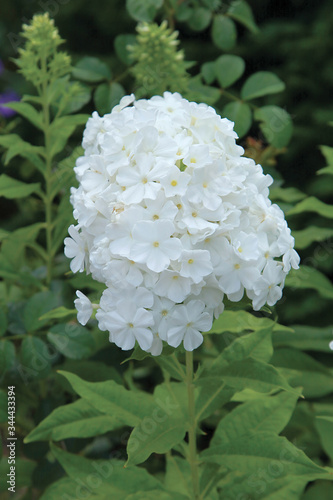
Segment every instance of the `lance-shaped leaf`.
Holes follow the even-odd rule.
[[[144,468],[139,468],[135,467],[128,469],[124,469],[124,462],[117,460],[91,460],[64,451],[51,443],[51,451],[64,469],[70,478],[74,480],[83,487],[85,487],[86,491],[97,495],[108,494],[108,498],[127,498],[128,495],[138,491],[163,490],[162,483],[149,474]]]
[[[25,102],[11,102],[4,105],[15,111],[22,116],[31,122],[35,126],[41,130],[43,130],[42,113],[37,111],[34,107],[29,104]]]
[[[305,212],[313,212],[327,218],[333,218],[333,205],[327,204],[315,197],[311,196],[303,200],[287,212],[287,216],[292,215],[301,214]]]
[[[243,360],[234,362],[229,365],[214,370],[215,374],[220,376],[223,381],[228,385],[238,390],[248,388],[258,392],[267,393],[283,389],[298,394],[297,391],[290,387],[286,380],[279,372],[276,368],[263,362],[249,358]]]
[[[224,417],[219,423],[210,444],[211,446],[228,444],[240,437],[245,436],[250,432],[269,432],[279,434],[287,424],[291,417],[298,399],[298,395],[286,392],[280,392],[278,395],[252,400],[238,406]]]
[[[50,440],[57,441],[75,437],[82,438],[100,435],[117,428],[121,427],[123,424],[118,420],[116,416],[105,415],[92,406],[85,399],[80,399],[72,403],[55,409],[30,432],[24,441],[26,443],[43,440]]]
[[[329,346],[329,344],[332,339],[333,326],[323,327],[300,325],[292,325],[294,331],[292,334],[285,332],[276,332],[273,336],[273,342],[274,348],[279,347],[293,347],[302,351],[320,351],[330,353],[332,352]]]
[[[218,409],[231,400],[232,396],[235,394],[236,390],[227,386],[221,381],[219,377],[209,376],[205,377],[200,377],[196,383],[195,411],[197,420],[199,421],[203,420],[212,414]]]
[[[315,421],[315,425],[321,439],[321,442],[325,451],[332,461],[333,459],[333,438],[332,440],[333,432],[333,416],[325,415],[318,415]]]
[[[333,229],[328,227],[326,229],[325,227],[309,226],[302,230],[297,231],[293,231],[292,234],[295,239],[295,249],[302,249],[306,248],[315,242],[322,242],[329,239],[333,237]],[[325,247],[325,241],[324,243],[324,249]]]
[[[121,421],[123,425],[136,426],[146,416],[152,414],[156,406],[151,395],[141,392],[139,393],[127,390],[122,386],[111,380],[104,382],[97,382],[95,383],[84,381],[74,374],[62,371],[59,371],[69,382],[73,388],[81,397],[85,399],[98,410],[113,417],[116,416]]]
[[[313,267],[305,266],[301,265],[298,270],[292,270],[289,274],[286,279],[285,286],[293,288],[307,289],[311,289],[315,290],[323,297],[329,299],[333,299],[333,286],[330,280],[322,273]]]
[[[5,174],[0,174],[0,195],[8,199],[13,199],[26,197],[30,195],[39,191],[40,189],[40,183],[26,183],[22,182],[10,177]]]
[[[278,367],[280,372],[283,374],[290,384],[294,386],[303,387],[303,393],[305,397],[321,397],[333,392],[333,375],[327,367],[317,361],[307,354],[296,349],[286,348],[280,348],[275,351],[271,362]]]
[[[141,423],[134,428],[129,438],[127,446],[128,459],[125,466],[127,466],[139,464],[143,462],[153,453],[158,453],[162,454],[167,452],[183,440],[186,432],[186,424],[178,415],[174,416],[170,416],[162,413],[159,415],[157,411],[142,419]]]
[[[266,470],[268,462],[278,472],[276,477],[290,476],[294,476],[295,479],[304,477],[308,481],[319,478],[326,479],[330,479],[330,473],[310,460],[307,456],[284,437],[281,437],[268,432],[251,432],[246,436],[242,436],[222,445],[218,445],[212,446],[201,453],[200,457],[202,461],[216,463],[224,466],[234,471],[242,471],[242,473],[251,473],[258,474],[259,469]]]
[[[95,343],[90,331],[78,324],[74,323],[68,323],[66,324],[58,324],[52,327],[47,334],[47,337],[50,343],[60,352],[70,359],[82,359],[91,355],[95,348]]]
[[[225,310],[213,324],[213,326],[209,333],[218,333],[229,332],[238,334],[248,330],[254,331],[255,330],[265,328],[271,324],[273,324],[273,331],[283,331],[292,333],[292,329],[283,325],[278,324],[268,318],[254,316],[253,314],[245,311],[233,311]]]

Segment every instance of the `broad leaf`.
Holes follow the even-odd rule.
[[[126,7],[129,14],[134,20],[139,21],[144,21],[149,22],[153,21],[158,9],[163,6],[163,0],[126,0]]]
[[[24,323],[25,327],[28,332],[32,332],[42,328],[47,322],[47,320],[40,320],[41,316],[58,306],[59,302],[58,296],[51,292],[39,292],[31,297],[27,302],[24,311]]]
[[[6,332],[8,324],[6,315],[3,309],[1,307],[0,309],[0,337],[4,335]]]
[[[284,148],[289,142],[293,132],[292,120],[289,114],[283,109],[277,106],[269,105],[257,109],[254,114],[254,118],[260,122],[260,128],[268,142],[273,146],[277,148]]]
[[[121,84],[115,82],[115,83],[108,84],[106,83],[99,85],[95,91],[94,100],[96,108],[100,115],[103,115],[111,112],[112,108],[119,103],[120,99],[125,95],[125,91]]]
[[[239,137],[243,137],[247,133],[250,128],[252,124],[252,113],[251,109],[247,103],[239,102],[238,101],[229,103],[224,107],[222,113],[225,117],[234,122],[235,125],[234,128]]]
[[[228,15],[234,19],[242,24],[254,33],[258,33],[259,29],[255,21],[252,10],[249,4],[243,0],[237,0],[232,2],[228,10]]]
[[[4,374],[10,369],[14,366],[15,358],[15,348],[14,343],[10,341],[5,339],[1,339],[0,342],[0,380]]]
[[[188,99],[207,103],[208,105],[212,105],[217,102],[220,97],[220,92],[217,88],[203,84],[201,80],[201,75],[196,75],[198,76],[193,77],[189,80],[186,95]]]
[[[282,392],[276,395],[249,401],[238,406],[224,417],[219,423],[209,446],[221,445],[222,446],[232,442],[242,436],[246,437],[251,432],[263,432],[265,431],[278,434],[282,431],[289,421],[295,408],[296,403],[298,398],[297,394],[293,394],[286,392]]]
[[[222,88],[227,88],[239,79],[243,75],[245,68],[245,62],[241,57],[233,55],[221,55],[215,62],[215,74]]]
[[[228,51],[233,48],[236,42],[237,34],[236,28],[235,24],[231,18],[221,14],[217,14],[214,18],[212,25],[212,29],[211,34],[213,42],[218,48],[223,50]]]
[[[166,458],[166,471],[164,484],[168,491],[175,492],[188,496],[188,492],[192,491],[192,482],[190,465],[187,460],[175,455],[168,454]]]
[[[29,382],[35,379],[38,379],[46,377],[50,371],[51,367],[51,361],[53,356],[49,351],[46,343],[39,338],[29,335],[23,339],[21,346],[20,357],[21,362],[18,368],[19,373],[25,382]]]
[[[207,62],[202,65],[201,68],[201,74],[203,77],[206,83],[209,85],[213,83],[216,77],[215,66],[216,62],[210,61],[212,62]]]
[[[141,419],[152,414],[154,410],[158,409],[157,405],[155,404],[151,395],[142,392],[138,393],[133,391],[129,391],[112,380],[104,382],[91,383],[83,380],[71,373],[59,371],[70,383],[76,392],[98,410],[113,417],[115,415],[125,425],[134,426],[140,423]]]
[[[292,332],[292,329],[274,322],[268,318],[255,316],[248,312],[240,310],[241,311],[233,311],[225,310],[213,324],[212,328],[209,333],[220,333],[229,332],[239,334],[248,330],[252,331],[268,327],[269,325],[273,325],[273,331],[279,331]]]
[[[28,184],[17,180],[8,176],[5,174],[0,174],[0,195],[8,199],[13,199],[26,197],[40,190],[40,183],[32,183]]]
[[[77,499],[77,492],[79,491],[81,495],[84,495],[92,500],[109,500],[109,495],[106,493],[102,494],[95,494],[92,489],[88,487],[84,484],[78,485],[77,481],[68,477],[64,477],[59,480],[52,483],[44,492],[40,498],[40,500],[72,500]]]
[[[103,434],[111,430],[116,429],[122,426],[116,416],[105,415],[92,406],[85,399],[79,399],[76,402],[59,407],[54,410],[32,430],[24,440],[25,443],[43,440],[49,440],[58,441],[69,438],[82,438],[96,436]]]
[[[212,15],[211,10],[201,7],[197,7],[192,9],[192,12],[190,17],[187,22],[190,28],[195,31],[202,31],[208,27],[211,21]]]
[[[306,198],[306,194],[294,187],[274,187],[270,190],[270,194],[269,196],[272,201],[275,200],[279,200],[291,203],[297,202],[305,198]]]
[[[47,335],[49,341],[57,350],[70,359],[82,359],[88,357],[95,350],[95,343],[90,331],[82,326],[75,323],[69,323],[65,324],[57,324],[50,329]]]
[[[109,80],[111,77],[111,72],[107,64],[106,64],[95,57],[84,57],[73,67],[72,74],[74,78],[88,82],[99,82],[105,80]]]
[[[261,71],[253,74],[247,79],[243,86],[241,91],[241,95],[242,99],[249,100],[264,96],[270,94],[278,93],[285,89],[285,84],[273,73],[265,71]]]
[[[137,43],[136,36],[132,34],[120,34],[115,38],[114,45],[115,51],[118,57],[124,64],[129,65],[133,62],[132,60],[131,53],[128,49],[129,46],[133,46]]]

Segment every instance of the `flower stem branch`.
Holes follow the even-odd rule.
[[[199,485],[199,477],[196,442],[196,429],[195,406],[194,392],[193,375],[193,351],[186,351],[186,379],[188,398],[189,427],[188,431],[189,451],[188,460],[191,468],[192,484],[193,491],[192,492],[192,500],[199,500],[200,496]]]

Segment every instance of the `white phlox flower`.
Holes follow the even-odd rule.
[[[187,101],[179,94],[167,92],[163,95],[136,101],[134,95],[125,96],[111,112],[101,118],[95,111],[88,121],[83,136],[84,155],[78,159],[74,170],[79,184],[79,188],[72,188],[70,199],[77,224],[69,227],[69,237],[65,239],[65,254],[71,261],[72,272],[87,272],[105,285],[96,314],[100,330],[109,332],[109,340],[124,350],[132,349],[136,343],[144,350],[155,356],[161,354],[164,341],[174,348],[182,344],[186,350],[196,349],[203,341],[202,333],[210,330],[213,319],[223,312],[225,295],[230,301],[240,301],[245,293],[257,311],[266,303],[271,306],[280,300],[287,272],[299,267],[299,257],[294,248],[294,241],[280,208],[269,200],[269,187],[273,181],[253,160],[241,155],[245,152],[237,144],[232,122],[219,116],[212,107]],[[85,295],[78,291],[75,301],[79,322],[85,325],[91,316],[93,306]]]

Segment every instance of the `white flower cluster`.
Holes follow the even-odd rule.
[[[134,95],[124,97],[111,113],[101,117],[95,112],[88,121],[83,138],[84,156],[78,159],[75,170],[80,186],[72,189],[71,200],[78,225],[69,227],[70,238],[65,239],[65,255],[71,259],[72,272],[87,270],[94,279],[106,284],[96,315],[100,329],[109,331],[110,341],[125,350],[133,348],[136,340],[142,349],[157,355],[161,353],[163,340],[175,347],[183,343],[186,350],[196,349],[203,341],[202,333],[210,329],[213,321],[223,310],[224,293],[232,301],[239,301],[246,291],[256,311],[266,303],[273,306],[281,297],[285,278],[291,267],[298,268],[299,257],[293,248],[294,241],[281,210],[268,199],[268,187],[273,181],[253,160],[242,157],[243,149],[236,145],[232,122],[217,115],[214,109],[204,104],[189,102],[178,94],[165,92],[163,97],[156,96],[148,100],[135,101]],[[84,325],[93,311],[90,302],[81,292],[77,292],[78,319]]]

